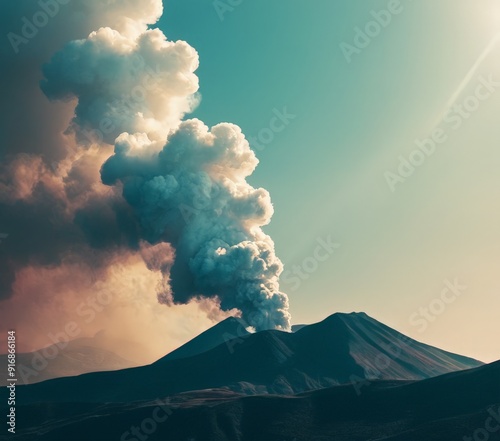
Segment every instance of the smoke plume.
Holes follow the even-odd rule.
[[[76,293],[89,270],[97,280],[120,287],[119,278],[109,270],[118,263],[126,266],[130,261],[143,281],[145,269],[150,271],[160,303],[173,306],[197,304],[214,319],[238,312],[255,329],[289,329],[288,297],[278,289],[282,264],[275,254],[273,240],[261,230],[271,219],[273,209],[268,192],[261,188],[254,188],[246,181],[259,163],[239,127],[225,122],[208,129],[200,120],[184,118],[199,103],[196,50],[183,41],[170,42],[161,30],[148,28],[162,15],[161,0],[75,1],[62,6],[52,24],[56,30],[17,46],[17,53],[10,48],[0,47],[1,54],[12,59],[14,67],[2,74],[2,82],[16,85],[11,107],[0,105],[1,113],[17,113],[27,102],[31,106],[24,123],[35,130],[16,133],[2,125],[2,133],[8,131],[0,174],[0,225],[9,235],[6,247],[0,248],[0,261],[2,268],[0,297],[26,298],[23,279],[35,280],[37,273],[64,280],[64,293],[72,283]],[[28,2],[22,1],[2,16],[16,18],[24,13],[30,16]],[[13,70],[31,64],[24,78],[16,78]],[[76,271],[82,267],[82,277],[62,276],[65,271]],[[144,283],[138,292],[149,290]],[[51,292],[59,291],[49,283]]]

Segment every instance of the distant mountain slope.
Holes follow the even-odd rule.
[[[332,352],[324,350],[325,343],[311,347],[323,337],[333,344],[338,345],[340,335],[342,342],[348,348],[349,357],[364,370],[364,376],[368,378],[391,379],[421,379],[439,375],[449,372],[477,367],[484,364],[480,361],[467,357],[448,352],[412,339],[363,313],[353,313],[349,314],[334,314],[321,322],[301,328],[296,334],[298,338],[302,340],[302,345],[307,346],[321,357],[325,353]]]
[[[91,338],[80,338],[69,342],[60,348],[56,344],[34,352],[16,354],[16,360],[18,384],[31,384],[55,378],[73,376],[91,372],[116,370],[125,369],[136,365],[136,364],[117,355],[109,350],[89,345]],[[7,354],[0,354],[0,366],[7,367]],[[7,385],[5,375],[0,377],[0,386]]]
[[[234,339],[244,337],[250,334],[246,329],[245,323],[241,319],[233,317],[229,317],[199,335],[177,349],[164,356],[161,360],[171,360],[193,356],[207,351],[219,345]]]
[[[315,440],[356,441],[380,440],[403,441],[453,441],[465,439],[474,439],[473,434],[481,430],[481,439],[500,440],[500,361],[481,367],[414,382],[382,381],[370,382],[357,389],[352,385],[338,386],[293,396],[262,395],[246,397],[224,390],[197,391],[173,397],[166,405],[161,402],[119,404],[58,404],[21,406],[21,413],[34,416],[27,424],[32,425],[18,432],[18,437],[11,436],[12,440],[63,441],[76,441],[92,439],[96,441],[118,439],[129,441],[137,438],[130,433],[133,426],[140,428],[141,423],[156,414],[161,418],[152,433],[148,432],[148,441],[168,440],[173,441],[308,441]]]
[[[121,371],[94,373],[72,378],[63,378],[42,383],[18,388],[18,398],[25,403],[39,401],[116,401],[125,402],[150,399],[191,390],[226,387],[232,390],[249,394],[266,393],[292,394],[367,379],[417,380],[472,367],[481,366],[481,362],[425,345],[409,338],[363,314],[335,314],[319,323],[307,326],[294,333],[275,331],[263,331],[230,341],[198,355],[174,360],[162,359],[150,365]]]
[[[291,330],[292,332],[296,332],[306,326],[309,326],[305,324],[294,324],[296,325],[292,325]]]

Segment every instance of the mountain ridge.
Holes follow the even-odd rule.
[[[234,338],[240,338],[251,334],[246,329],[245,322],[239,318],[233,317],[228,317],[195,337],[189,341],[159,359],[154,363],[162,362],[162,360],[172,360],[196,355],[207,351],[221,344]]]
[[[193,390],[213,388],[224,388],[247,394],[274,393],[289,395],[306,391],[364,380],[417,380],[482,365],[479,361],[438,349],[418,342],[386,326],[364,314],[333,314],[321,322],[304,327],[295,333],[272,330],[259,332],[230,340],[204,352],[189,357],[170,360],[161,359],[151,365],[111,372],[104,372],[51,380],[31,386],[23,386],[18,389],[18,395],[25,403],[48,400],[65,402],[76,394],[79,401],[94,402],[102,400],[123,402],[152,399],[160,395],[170,395]]]
[[[138,365],[134,362],[122,357],[110,350],[89,344],[92,339],[86,338],[79,338],[67,342],[62,348],[60,344],[54,344],[32,352],[16,353],[16,363],[18,375],[18,385],[27,384],[33,384],[51,379],[74,376],[87,373],[96,372],[119,370]],[[0,354],[0,365],[7,366],[7,354]],[[0,381],[0,386],[5,386],[8,380],[2,377]]]
[[[266,395],[246,396],[219,389],[195,391],[170,397],[162,406],[168,416],[148,438],[152,441],[168,440],[183,441],[191,439],[217,441],[301,441],[334,439],[338,441],[369,440],[418,441],[451,441],[471,438],[476,429],[484,427],[488,418],[495,424],[500,422],[500,361],[460,372],[454,372],[421,381],[371,381],[358,390],[350,384],[306,392],[293,396]],[[94,434],[98,433],[105,439],[120,439],[132,421],[140,422],[150,417],[159,406],[158,400],[127,405],[107,403],[81,407],[73,405],[73,417],[64,421],[53,416],[66,414],[69,404],[31,405],[23,406],[23,413],[39,415],[39,420],[51,420],[40,427],[37,421],[31,421],[31,426],[12,439],[26,440],[35,433],[37,441],[56,441],[96,439]],[[489,440],[498,440],[498,432],[489,433]],[[94,415],[91,425],[88,421],[88,414]]]

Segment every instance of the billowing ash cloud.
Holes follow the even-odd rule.
[[[6,298],[14,285],[14,297],[25,298],[23,278],[35,279],[38,273],[60,275],[68,268],[76,268],[80,263],[114,286],[119,286],[117,277],[109,278],[109,268],[112,262],[135,262],[134,271],[143,274],[135,259],[141,259],[154,278],[160,302],[167,304],[197,304],[212,317],[219,317],[214,309],[225,311],[239,310],[245,320],[257,329],[289,327],[288,299],[279,289],[278,279],[283,267],[274,250],[274,243],[260,228],[269,222],[273,212],[268,192],[249,185],[246,179],[259,163],[238,126],[223,123],[209,129],[199,120],[182,120],[198,103],[198,53],[184,41],[169,42],[159,29],[148,29],[160,16],[163,7],[160,0],[135,0],[91,1],[75,0],[62,6],[51,24],[54,30],[40,29],[40,36],[8,48],[0,47],[12,67],[0,74],[3,83],[15,85],[8,104],[0,103],[0,113],[16,118],[24,107],[30,109],[22,123],[0,122],[0,129],[5,135],[4,165],[0,169],[0,227],[9,234],[7,246],[0,248],[1,278],[0,297]],[[15,23],[24,14],[29,18],[38,9],[28,9],[28,0],[21,0],[0,21]],[[84,278],[66,277],[65,285]],[[24,77],[15,77],[18,71],[25,71]]]
[[[0,72],[0,82],[3,86],[0,104],[0,131],[1,141],[0,158],[3,162],[8,154],[29,153],[41,154],[49,163],[63,159],[67,147],[67,142],[62,135],[72,115],[72,103],[50,103],[40,89],[39,82],[42,77],[41,65],[50,60],[51,56],[70,40],[85,38],[92,32],[106,25],[124,34],[132,36],[142,33],[162,15],[162,0],[17,0],[13,2],[0,2],[0,28],[3,32],[3,36],[0,40],[0,57],[2,61]]]
[[[163,292],[162,301],[185,303],[196,296],[218,296],[223,309],[239,308],[245,320],[258,329],[267,328],[289,328],[288,298],[279,291],[278,278],[282,270],[282,264],[275,254],[272,239],[259,228],[269,222],[273,211],[267,190],[253,188],[244,179],[254,171],[258,161],[238,126],[221,123],[210,130],[200,121],[195,119],[183,122],[160,149],[144,135],[121,135],[117,141],[114,154],[102,167],[102,177],[104,184],[115,185],[119,180],[123,185],[123,195],[138,216],[144,237],[151,242],[164,241],[173,244],[177,256],[171,271],[171,291]]]
[[[133,209],[140,223],[142,237],[151,243],[168,242],[175,248],[176,258],[170,273],[170,289],[163,289],[159,296],[164,303],[186,303],[196,297],[217,297],[223,310],[238,308],[249,323],[257,328],[289,328],[288,298],[279,291],[278,279],[283,266],[275,254],[273,241],[259,228],[269,222],[273,210],[267,190],[252,188],[245,180],[259,163],[238,126],[221,123],[210,130],[199,120],[189,120],[179,124],[180,118],[190,110],[198,84],[194,71],[198,65],[197,53],[185,42],[170,43],[159,30],[147,31],[132,38],[104,28],[90,35],[88,39],[68,43],[44,69],[46,79],[41,86],[49,97],[64,98],[78,97],[74,122],[77,131],[102,131],[103,122],[116,129],[103,138],[108,141],[119,131],[126,131],[116,139],[115,153],[102,167],[102,181],[108,185],[123,185],[123,196]],[[122,97],[137,84],[144,83],[136,106],[126,105]],[[148,75],[155,78],[142,81]],[[157,73],[147,72],[155,68]]]
[[[42,83],[42,89],[50,99],[70,99],[74,96],[78,97],[73,126],[81,141],[103,141],[112,144],[121,132],[145,132],[155,139],[165,138],[171,129],[176,127],[184,114],[191,111],[197,100],[193,95],[198,89],[198,79],[194,73],[198,66],[198,56],[195,50],[183,41],[175,42],[167,41],[160,29],[150,30],[131,38],[109,28],[101,28],[86,39],[69,42],[44,68],[45,79]]]

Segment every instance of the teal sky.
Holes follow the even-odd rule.
[[[341,246],[298,286],[282,281],[282,288],[289,296],[294,323],[317,321],[334,312],[364,311],[377,319],[421,341],[487,361],[500,358],[500,348],[494,343],[500,331],[500,277],[500,220],[498,167],[500,163],[498,116],[500,91],[492,91],[457,129],[447,122],[440,124],[447,138],[393,193],[383,176],[387,171],[397,173],[400,155],[407,159],[416,147],[414,140],[427,138],[436,126],[445,107],[491,39],[500,31],[500,5],[488,0],[439,0],[401,1],[402,11],[348,63],[339,46],[342,42],[353,44],[356,26],[362,29],[373,19],[371,12],[388,8],[389,1],[275,0],[244,0],[220,19],[211,0],[168,0],[160,26],[170,40],[184,39],[199,51],[200,59],[199,77],[202,102],[194,114],[210,126],[222,121],[238,124],[249,138],[270,125],[274,109],[284,109],[296,116],[265,148],[256,152],[261,164],[249,181],[270,191],[276,212],[266,232],[272,236],[287,272],[313,255],[318,239],[330,236]],[[482,77],[500,80],[500,48],[494,45],[455,101],[457,105],[473,95]],[[423,326],[418,309],[439,298],[447,279],[468,287]]]

